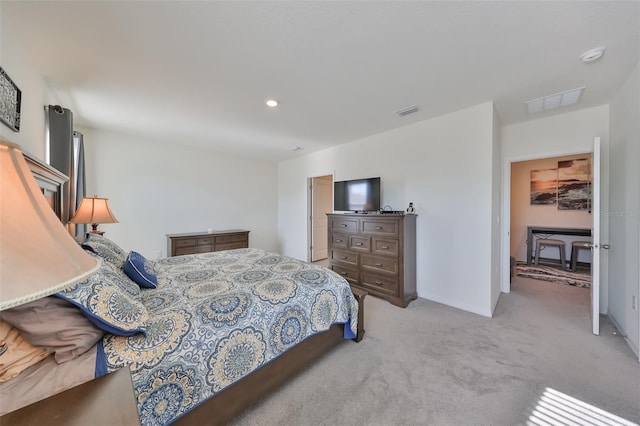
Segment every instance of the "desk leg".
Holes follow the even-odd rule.
[[[527,264],[528,266],[532,265],[532,255],[533,237],[533,233],[531,228],[528,228],[527,235],[527,242],[526,240],[527,246]]]

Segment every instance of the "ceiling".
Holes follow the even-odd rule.
[[[218,2],[210,1],[92,1],[0,1],[1,33],[10,36],[1,43],[15,42],[46,80],[46,84],[60,104],[73,110],[76,125],[127,133],[152,140],[186,144],[277,161],[287,159],[493,100],[502,125],[608,103],[639,60],[640,1],[569,2],[515,1],[511,2],[305,1]],[[526,112],[525,101],[584,86],[585,90],[577,105],[531,115]],[[603,59],[586,65],[579,58],[582,53],[597,46],[607,47]],[[420,111],[402,118],[393,112],[416,103]],[[273,110],[264,105],[265,99],[276,98],[281,104]]]

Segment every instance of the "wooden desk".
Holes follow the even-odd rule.
[[[13,425],[28,426],[56,425],[73,426],[101,425],[108,426],[118,426],[140,425],[136,403],[129,368],[123,368],[115,372],[105,375],[12,412],[8,413],[0,418],[0,425],[5,426]]]
[[[527,226],[527,265],[532,265],[532,251],[535,246],[533,242],[534,240],[535,234],[556,235],[577,236],[591,237],[591,229],[587,228],[566,228],[554,227],[532,226]]]

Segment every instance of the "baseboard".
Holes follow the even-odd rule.
[[[640,350],[639,348],[635,346],[634,342],[629,339],[627,334],[625,330],[621,327],[619,323],[613,315],[609,313],[607,315],[609,319],[613,324],[616,328],[619,331],[624,334],[624,338],[628,345],[636,356],[636,357],[640,363]]]
[[[434,294],[428,293],[426,294],[419,294],[418,296],[425,299],[446,305],[459,309],[483,316],[491,318],[493,314],[489,308],[485,309],[475,306],[465,304],[455,300],[446,299]]]

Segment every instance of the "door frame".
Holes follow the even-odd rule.
[[[318,178],[326,176],[331,176],[332,194],[333,199],[333,184],[335,181],[335,176],[333,172],[329,172],[323,174],[307,177],[306,183],[307,185],[307,207],[306,212],[307,234],[307,242],[306,246],[307,256],[307,262],[312,262],[312,248],[311,246],[313,238],[312,206],[312,183],[314,178]],[[333,200],[332,205],[333,207]]]
[[[518,156],[503,158],[502,183],[503,204],[502,207],[502,228],[501,233],[502,237],[501,250],[502,265],[503,265],[501,276],[501,291],[504,293],[510,293],[511,289],[510,274],[510,257],[511,247],[510,234],[511,212],[511,169],[512,163],[516,162],[536,160],[555,157],[584,154],[588,152],[592,152],[593,148],[590,150],[580,149],[576,149],[547,152],[534,153]]]

